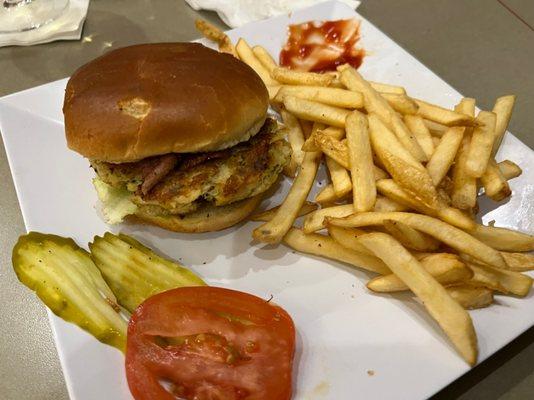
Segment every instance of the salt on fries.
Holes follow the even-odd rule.
[[[483,187],[486,197],[498,201],[511,196],[509,181],[523,172],[512,160],[498,161],[496,155],[511,117],[516,96],[505,96],[498,98],[493,109],[476,113],[476,99],[464,98],[451,110],[410,96],[403,87],[368,81],[352,67],[343,64],[335,71],[320,74],[290,70],[280,67],[262,46],[251,47],[241,38],[234,53],[255,70],[268,87],[271,104],[281,115],[293,153],[289,176],[295,176],[291,189],[280,205],[250,218],[265,223],[254,230],[253,238],[266,243],[283,243],[297,251],[337,261],[379,274],[366,284],[372,292],[412,291],[438,323],[465,360],[472,365],[477,360],[477,338],[467,309],[486,307],[493,303],[494,294],[527,296],[533,280],[522,272],[534,270],[534,256],[523,252],[534,251],[534,237],[517,231],[477,224],[474,219],[477,208],[478,187]],[[324,159],[332,179],[316,197],[314,203],[306,202],[320,164]],[[222,32],[202,31],[219,44],[225,40]],[[303,217],[302,229],[295,226],[297,217]]]

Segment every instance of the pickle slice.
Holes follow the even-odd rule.
[[[115,235],[108,232],[103,237],[95,236],[93,242],[89,244],[92,258],[107,283],[117,297],[118,303],[131,313],[147,298],[158,293],[174,288],[186,286],[200,286],[206,284],[193,273],[179,264],[162,258],[133,238],[124,234]]]
[[[35,292],[40,299],[58,316],[67,321],[75,324],[91,334],[100,341],[125,352],[126,341],[127,321],[119,314],[120,309],[112,292],[92,260],[89,253],[80,247],[71,239],[49,234],[31,232],[26,235],[21,236],[14,248],[12,256],[13,267],[20,281]]]

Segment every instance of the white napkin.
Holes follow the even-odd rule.
[[[231,27],[237,27],[247,23],[290,12],[299,9],[320,3],[326,0],[185,0],[193,9],[198,10],[203,9],[215,11],[224,22]],[[352,0],[339,0],[355,9],[359,6],[360,1]]]
[[[58,40],[79,40],[81,36],[83,25],[87,12],[89,0],[70,0],[67,10],[55,20],[36,29],[20,32],[0,34],[0,47],[4,46],[13,45],[26,46],[50,42]]]

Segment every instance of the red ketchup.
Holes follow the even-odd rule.
[[[355,46],[359,40],[360,22],[355,19],[320,22],[312,21],[296,25],[290,25],[288,29],[288,39],[280,54],[280,65],[295,70],[319,72],[335,70],[338,65],[347,63],[357,68],[362,64],[365,53],[363,49]]]

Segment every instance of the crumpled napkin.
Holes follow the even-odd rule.
[[[237,27],[247,23],[290,12],[299,9],[317,4],[326,0],[185,0],[193,9],[198,10],[203,9],[215,11],[224,22],[231,27]],[[344,3],[355,9],[359,6],[360,1],[352,0],[338,0]]]
[[[83,26],[86,16],[89,3],[89,0],[70,0],[67,10],[55,20],[38,28],[29,31],[0,34],[0,47],[12,45],[25,46],[46,43],[58,40],[79,40],[81,37]]]

